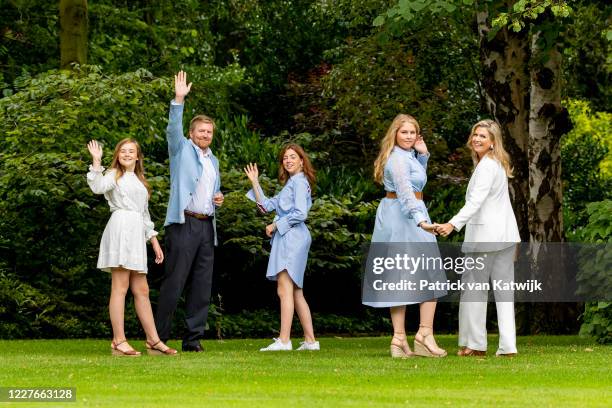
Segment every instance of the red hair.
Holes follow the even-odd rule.
[[[303,168],[302,170],[308,181],[310,185],[311,189],[313,189],[316,182],[315,170],[312,165],[308,156],[302,147],[295,143],[289,143],[284,146],[281,150],[279,157],[279,173],[278,177],[279,181],[283,186],[286,183],[290,176],[288,171],[284,168],[283,163],[283,159],[286,151],[290,149],[296,152],[297,155],[299,156],[303,163]]]

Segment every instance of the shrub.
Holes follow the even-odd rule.
[[[587,248],[581,255],[580,269],[577,279],[580,285],[580,290],[585,293],[601,296],[601,299],[607,299],[612,289],[611,271],[612,255],[609,250],[609,244],[612,240],[612,220],[609,216],[612,212],[612,200],[587,204],[587,212],[589,216],[588,225],[579,231],[579,237],[585,242],[603,244],[608,244],[594,248]],[[602,301],[586,302],[580,334],[594,336],[599,343],[612,343],[612,302]]]

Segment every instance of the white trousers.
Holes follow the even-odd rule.
[[[462,293],[459,309],[459,346],[481,351],[487,351],[487,335],[486,324],[488,291],[469,290]],[[491,281],[491,288],[494,288],[492,281],[510,282],[514,281],[514,256],[516,247],[513,245],[508,248],[499,251],[469,254],[474,257],[483,257],[485,268],[481,270],[466,271],[462,276],[462,283],[486,283]],[[499,333],[499,346],[496,354],[517,353],[516,344],[516,331],[514,305],[512,293],[507,291],[501,292],[496,291],[495,294]]]

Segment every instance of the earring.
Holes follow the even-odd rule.
[[[494,146],[492,144],[490,147],[491,152],[492,151],[494,150]]]

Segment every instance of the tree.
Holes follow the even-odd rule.
[[[508,150],[512,157],[516,175],[512,180],[511,191],[521,236],[533,243],[563,240],[560,137],[572,128],[568,113],[561,105],[561,56],[556,42],[562,27],[559,21],[569,15],[570,10],[565,1],[533,0],[491,0],[480,3],[473,0],[452,0],[433,2],[422,0],[402,0],[375,20],[373,24],[380,26],[386,23],[390,31],[401,32],[402,24],[418,22],[417,17],[456,14],[461,6],[472,5],[480,40],[480,59],[482,71],[482,90],[488,111],[502,126]]]
[[[60,0],[60,54],[61,58],[60,65],[61,69],[69,69],[71,64],[76,63],[83,65],[87,63],[88,31],[87,0]]]
[[[561,136],[572,129],[567,111],[561,104],[562,57],[558,45],[558,39],[563,28],[561,23],[571,12],[566,0],[489,0],[482,2],[471,0],[450,0],[433,2],[426,0],[400,0],[397,4],[375,20],[374,25],[386,24],[391,32],[400,33],[407,22],[418,24],[417,16],[430,22],[440,15],[465,14],[465,6],[473,6],[472,17],[475,21],[480,41],[481,87],[488,112],[501,124],[505,143],[512,158],[516,176],[511,180],[511,194],[522,239],[530,242],[530,256],[537,266],[537,260],[547,255],[541,249],[541,243],[564,241],[562,202]],[[576,321],[576,310],[571,307],[561,307],[554,305],[538,305],[527,308],[533,330],[540,330],[545,322],[551,328],[567,330],[569,321]],[[549,276],[545,285],[553,288],[561,281],[575,277]],[[561,253],[555,260],[561,265],[567,260]]]

